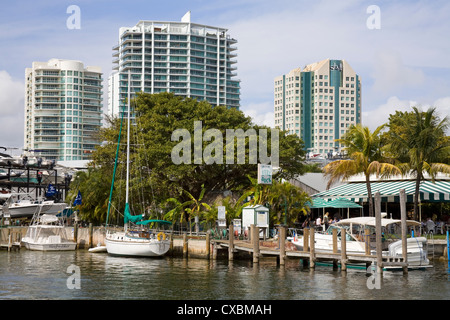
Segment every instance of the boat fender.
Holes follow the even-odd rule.
[[[162,232],[161,232],[157,234],[157,240],[159,241],[164,240],[166,239],[166,235]]]

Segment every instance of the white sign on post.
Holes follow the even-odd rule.
[[[226,213],[225,206],[218,206],[218,226],[221,227],[226,227]]]
[[[260,164],[258,164],[258,184],[272,184],[272,165]]]

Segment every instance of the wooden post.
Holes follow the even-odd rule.
[[[88,248],[92,248],[93,246],[93,224],[91,223],[89,223],[89,235],[88,244]]]
[[[308,252],[309,250],[309,237],[310,229],[308,228],[304,228],[303,231],[303,252]]]
[[[233,260],[234,242],[234,225],[231,223],[229,226],[229,246],[228,251],[229,261],[231,261]]]
[[[400,195],[400,200],[401,222],[401,230],[402,246],[402,250],[403,262],[407,263],[407,230],[406,215],[407,217],[406,208],[406,194],[404,189],[400,189],[399,191]],[[405,266],[401,268],[403,269],[403,273],[408,273],[408,268],[409,267]]]
[[[332,229],[333,245],[333,253],[338,253],[338,229],[334,228]]]
[[[375,204],[376,236],[376,244],[377,266],[377,271],[380,276],[382,273],[382,240],[381,219],[381,200],[380,193],[377,191],[374,196]]]
[[[341,230],[341,271],[347,271],[347,263],[346,246],[346,230],[347,229],[343,228]]]
[[[183,258],[187,258],[188,256],[188,244],[187,233],[185,233],[187,232],[183,233]]]
[[[205,238],[206,246],[206,258],[209,259],[210,259],[211,255],[211,251],[210,234],[210,230],[208,230],[208,232],[206,234],[206,240]]]
[[[174,256],[174,238],[173,229],[172,232],[170,235],[170,246],[169,248],[170,256]]]
[[[78,225],[76,222],[74,225],[74,241],[76,244],[75,248],[77,249],[78,247]]]
[[[11,251],[12,243],[12,239],[11,230],[8,226],[8,236],[7,234],[8,240],[8,250],[7,250],[8,252]]]
[[[214,241],[213,246],[213,250],[212,259],[215,260],[217,259],[217,254],[218,248],[217,250],[217,245]]]
[[[310,268],[314,268],[315,266],[315,230],[314,228],[310,230]]]
[[[259,263],[259,227],[253,225],[253,231],[252,235],[253,243],[253,262],[255,263]]]
[[[279,232],[280,250],[280,255],[279,257],[280,265],[285,265],[286,252],[285,248],[286,234],[286,229],[284,226],[280,226],[279,228]]]
[[[365,248],[365,253],[366,255],[370,255],[370,230],[369,228],[365,228],[364,232]]]

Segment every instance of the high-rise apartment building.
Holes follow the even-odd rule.
[[[325,156],[329,153],[340,151],[341,146],[333,140],[340,138],[352,124],[361,123],[361,79],[345,60],[332,60],[328,59],[308,65],[302,71],[300,68],[294,69],[287,74],[274,78],[274,101],[275,127],[297,135],[304,141],[307,151]]]
[[[138,92],[152,93],[169,92],[185,97],[195,98],[200,101],[207,100],[212,106],[223,105],[230,107],[239,108],[240,104],[240,82],[236,78],[236,45],[237,41],[230,36],[227,29],[191,23],[190,18],[190,11],[178,22],[140,21],[133,27],[124,27],[119,29],[119,43],[113,47],[113,72],[108,80],[108,114],[117,115],[125,105],[129,87],[132,94]],[[131,77],[130,84],[128,87],[128,71]]]
[[[33,150],[35,155],[51,160],[63,161],[68,160],[87,160],[94,149],[100,142],[95,134],[100,130],[102,119],[102,75],[100,67],[85,67],[81,61],[52,59],[47,62],[33,62],[32,68],[26,68],[25,75],[25,120],[24,149]]]

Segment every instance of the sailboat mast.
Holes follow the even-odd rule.
[[[131,92],[130,94],[131,88],[131,77],[130,70],[128,70],[128,108],[127,129],[127,152],[126,173],[126,196],[125,203],[128,204],[129,194],[129,172],[130,152],[130,102]]]

